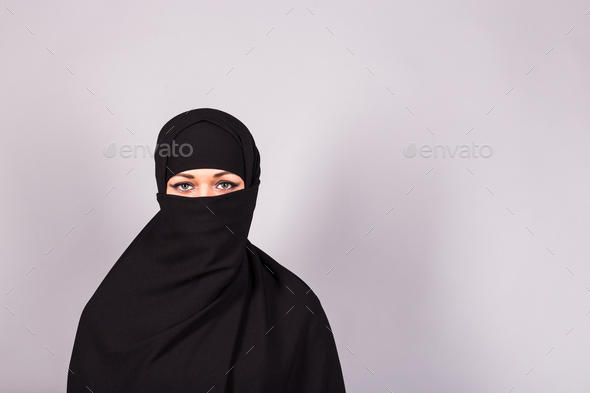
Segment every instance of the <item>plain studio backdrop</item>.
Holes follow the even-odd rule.
[[[590,388],[590,206],[590,105],[590,6],[587,1],[362,1],[126,1],[4,1],[0,14],[2,167],[0,310],[0,392],[64,392],[75,333],[82,309],[122,252],[158,210],[152,153],[160,127],[173,116],[199,106],[221,109],[237,117],[251,130],[261,154],[261,187],[249,239],[313,287],[331,320],[348,392],[588,392]]]

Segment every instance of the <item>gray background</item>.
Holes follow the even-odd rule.
[[[153,146],[160,127],[172,117],[191,108],[212,107],[229,112],[248,125],[262,154],[262,184],[249,239],[314,287],[331,321],[349,392],[586,392],[590,390],[589,154],[590,18],[588,1],[400,2],[370,1],[234,1],[100,2],[7,0],[0,11],[2,170],[0,295],[5,306],[0,312],[0,391],[5,392],[64,392],[74,337],[81,310],[116,260],[158,209],[152,158],[105,158],[103,150],[109,143]],[[493,146],[491,158],[405,157],[403,151],[410,143],[454,146],[473,143]]]

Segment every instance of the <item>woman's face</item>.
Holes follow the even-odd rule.
[[[231,172],[219,169],[197,169],[189,170],[178,173],[168,180],[166,193],[169,194],[190,197],[204,197],[220,195],[246,188],[241,177]]]

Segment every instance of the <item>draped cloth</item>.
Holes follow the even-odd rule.
[[[260,185],[260,168],[258,152],[248,129],[233,116],[215,109],[201,108],[178,115],[163,126],[158,143],[169,143],[183,130],[201,121],[213,122],[238,139],[244,150],[245,188],[213,197],[185,197],[166,194],[166,157],[155,154],[159,210],[118,259],[83,309],[76,334],[68,372],[67,393],[164,393],[269,392],[292,393],[345,393],[344,380],[332,330],[320,301],[306,283],[248,240],[248,236]]]

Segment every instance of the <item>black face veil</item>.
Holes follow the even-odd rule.
[[[80,318],[68,371],[67,393],[105,393],[224,392],[339,393],[346,392],[332,330],[319,300],[303,281],[253,244],[247,239],[255,207],[260,180],[260,158],[252,136],[244,124],[231,115],[215,109],[203,108],[183,113],[170,120],[161,130],[155,155],[158,190],[157,198],[160,209],[119,258],[86,305]],[[185,197],[166,194],[166,182],[174,174],[185,169],[212,168],[229,170],[243,177],[246,188],[214,197]],[[173,159],[171,150],[161,153],[184,140],[192,145],[194,156]]]

